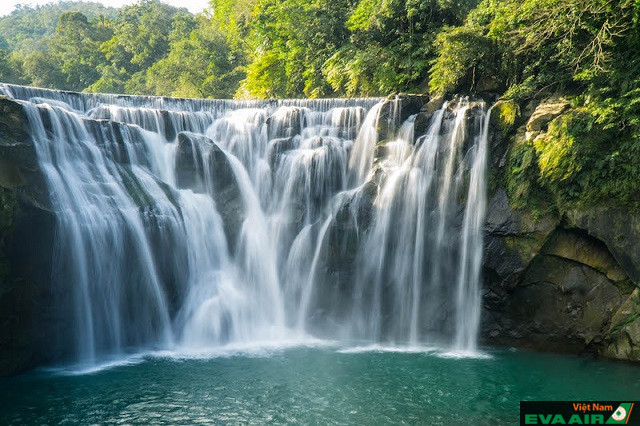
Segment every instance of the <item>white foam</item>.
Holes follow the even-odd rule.
[[[403,353],[412,354],[419,353],[428,354],[443,358],[461,359],[462,358],[485,359],[492,359],[491,355],[478,351],[451,350],[439,347],[431,346],[404,346],[390,345],[373,344],[369,345],[357,346],[339,349],[335,352],[346,354],[352,354],[372,352],[389,353]]]
[[[263,340],[257,340],[249,342],[236,342],[221,346],[204,347],[194,348],[184,347],[169,351],[156,352],[152,356],[176,359],[201,359],[242,356],[249,357],[260,357],[271,356],[289,350],[299,348],[325,348],[334,347],[338,344],[334,341],[318,339],[311,337],[306,337],[299,339]]]
[[[338,353],[351,354],[356,353],[379,352],[406,353],[432,353],[439,349],[435,347],[421,346],[399,346],[376,344],[350,347],[337,350]]]
[[[57,375],[74,376],[95,374],[104,371],[120,367],[136,365],[142,363],[151,352],[143,352],[130,355],[125,355],[117,357],[110,357],[103,360],[99,360],[94,363],[88,364],[83,363],[77,364],[57,366],[43,369],[41,371],[49,372]]]
[[[494,358],[490,355],[479,351],[452,350],[454,351],[451,351],[442,352],[435,354],[439,357],[443,358],[462,359],[490,359]]]

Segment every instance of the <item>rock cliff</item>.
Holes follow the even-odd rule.
[[[563,98],[554,98],[529,107],[522,124],[505,143],[499,118],[495,121],[492,159],[493,175],[498,177],[491,190],[486,225],[484,273],[485,278],[483,327],[482,338],[488,343],[559,352],[597,355],[611,358],[636,361],[640,360],[640,313],[638,309],[640,218],[632,208],[621,206],[613,199],[609,205],[591,205],[573,206],[560,212],[556,209],[538,210],[528,205],[514,209],[500,177],[506,173],[508,151],[516,146],[544,135],[550,122],[563,114],[571,105]]]

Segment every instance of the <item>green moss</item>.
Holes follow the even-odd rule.
[[[620,290],[621,294],[631,294],[637,287],[629,278],[625,280],[613,282],[616,286]]]
[[[508,251],[517,253],[524,264],[528,264],[539,252],[544,242],[546,234],[533,233],[532,234],[517,236],[507,236],[503,238]]]
[[[550,122],[548,131],[528,140],[522,132],[516,135],[508,154],[508,160],[504,178],[512,206],[517,209],[525,209],[538,215],[551,211],[563,212],[575,208],[602,204],[623,206],[636,210],[640,203],[640,181],[637,177],[637,172],[640,168],[640,148],[635,137],[623,129],[607,128],[599,123],[596,116],[587,107],[574,107]],[[505,115],[510,121],[514,112],[506,107]]]
[[[640,316],[640,311],[636,311],[634,312],[633,312],[623,320],[612,327],[610,333],[611,335],[615,335],[622,331],[626,326],[632,323],[637,320]]]
[[[491,116],[491,123],[504,134],[510,133],[513,129],[517,120],[521,116],[520,107],[514,100],[501,100],[494,104]]]
[[[596,204],[604,202],[608,204],[636,205],[640,199],[640,181],[637,175],[640,165],[639,150],[636,138],[620,129],[607,129],[600,125],[587,108],[574,108],[551,122],[547,133],[536,139],[534,144],[539,170],[539,182],[554,195],[559,206],[576,206]]]
[[[534,217],[539,217],[549,212],[554,210],[551,201],[553,199],[545,188],[540,185],[539,180],[540,172],[538,164],[538,155],[533,144],[527,141],[522,140],[515,143],[511,148],[508,154],[507,166],[505,173],[506,187],[512,207],[516,209],[526,209],[532,213]]]

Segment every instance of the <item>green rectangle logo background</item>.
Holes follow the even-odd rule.
[[[640,402],[636,401],[520,401],[520,425],[533,425],[584,424],[589,425],[598,424],[613,424],[640,425]]]

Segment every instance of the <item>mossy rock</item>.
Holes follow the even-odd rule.
[[[521,114],[520,107],[514,100],[500,100],[494,104],[492,109],[490,123],[494,128],[506,134],[513,130],[517,121]]]
[[[526,125],[526,136],[527,140],[532,140],[542,132],[546,132],[550,123],[557,117],[570,108],[570,102],[564,98],[551,98],[544,101],[538,105],[530,117]]]
[[[612,319],[608,339],[610,342],[602,352],[604,356],[616,359],[640,361],[640,289],[636,288],[616,313]]]

